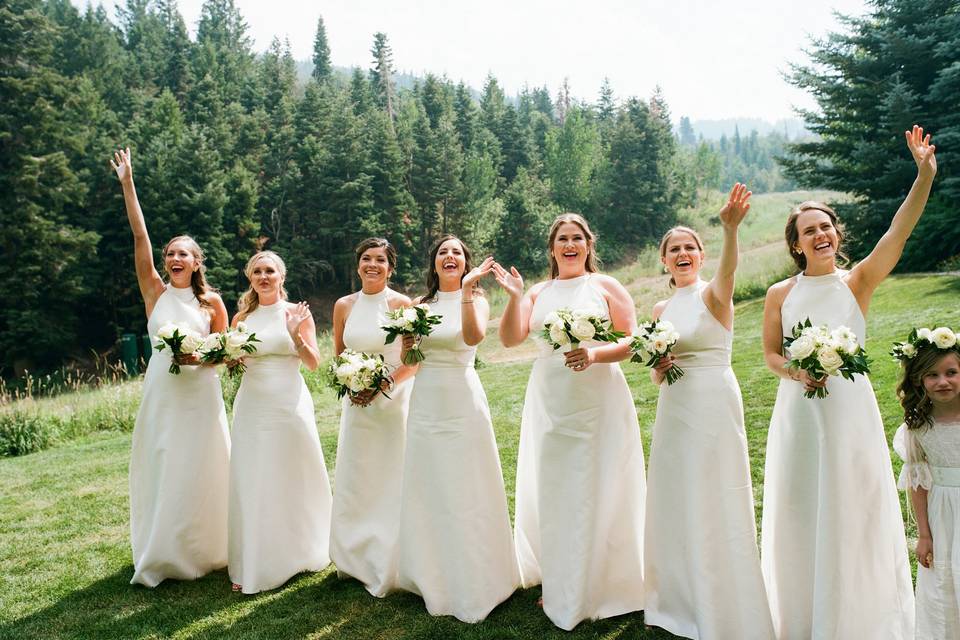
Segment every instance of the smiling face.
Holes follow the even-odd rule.
[[[450,238],[441,243],[438,248],[434,260],[434,268],[441,282],[460,281],[465,272],[466,262],[466,258],[463,245],[457,238]]]
[[[551,252],[561,275],[576,275],[584,272],[586,263],[591,250],[591,241],[580,225],[573,222],[564,222],[557,227],[551,245]]]
[[[374,290],[382,289],[391,275],[392,271],[386,248],[377,246],[366,249],[361,255],[358,262],[358,274],[365,289]]]
[[[679,286],[683,286],[698,277],[704,258],[704,252],[698,238],[689,232],[682,230],[675,230],[668,235],[661,249],[661,260],[673,278],[674,282]]]
[[[200,268],[200,261],[194,250],[194,243],[187,239],[177,239],[166,245],[164,256],[164,268],[174,286],[180,288],[190,286],[192,274]]]
[[[247,275],[250,281],[252,287],[261,298],[271,298],[276,295],[278,295],[285,276],[275,261],[268,256],[263,256],[256,260],[248,269]]]
[[[832,219],[826,212],[815,209],[808,209],[799,214],[795,222],[797,237],[792,248],[795,252],[802,253],[808,264],[832,263],[835,259],[839,245],[840,238]]]
[[[924,389],[928,397],[936,404],[956,403],[960,397],[960,358],[955,351],[950,351],[940,358],[931,368],[924,372],[922,379]]]

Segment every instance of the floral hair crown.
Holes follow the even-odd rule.
[[[960,345],[957,334],[948,327],[939,327],[932,329],[922,327],[912,329],[906,341],[894,343],[891,353],[895,358],[905,364],[915,357],[921,348],[932,345],[939,350],[956,350],[960,354]]]

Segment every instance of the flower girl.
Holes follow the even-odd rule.
[[[919,565],[916,580],[916,640],[960,637],[960,599],[956,581],[960,576],[960,529],[957,525],[960,520],[960,346],[953,331],[946,327],[932,329],[923,328],[912,331],[907,341],[894,346],[893,355],[903,362],[902,378],[897,391],[904,411],[904,421],[894,437],[894,449],[905,460],[897,487],[908,491],[916,519],[918,535],[916,553]]]

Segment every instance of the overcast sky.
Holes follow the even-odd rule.
[[[812,107],[814,103],[806,94],[789,86],[780,75],[790,61],[805,61],[803,50],[816,37],[841,28],[834,14],[861,15],[868,11],[863,0],[742,0],[734,3],[721,0],[549,0],[475,0],[470,3],[439,0],[236,0],[259,52],[265,50],[274,36],[289,39],[295,58],[309,60],[318,16],[324,17],[334,65],[369,67],[373,32],[387,33],[397,69],[418,74],[431,72],[481,88],[488,73],[492,73],[510,95],[525,86],[548,86],[553,96],[566,76],[575,97],[594,102],[603,78],[608,76],[618,98],[635,95],[647,98],[659,83],[676,122],[683,114],[695,120],[753,116],[769,120],[792,117],[792,106]],[[179,0],[179,8],[193,36],[203,0]],[[113,7],[124,0],[102,0],[113,18]],[[87,0],[73,0],[84,7]]]

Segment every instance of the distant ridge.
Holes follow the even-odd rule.
[[[791,140],[812,135],[804,126],[803,121],[798,118],[780,119],[773,122],[758,118],[727,118],[729,119],[705,120],[692,120],[691,125],[697,137],[702,137],[709,140],[718,140],[724,135],[731,138],[738,129],[741,136],[749,135],[752,130],[756,130],[758,134],[762,135],[775,131],[785,135]],[[677,121],[674,126],[679,126]]]

